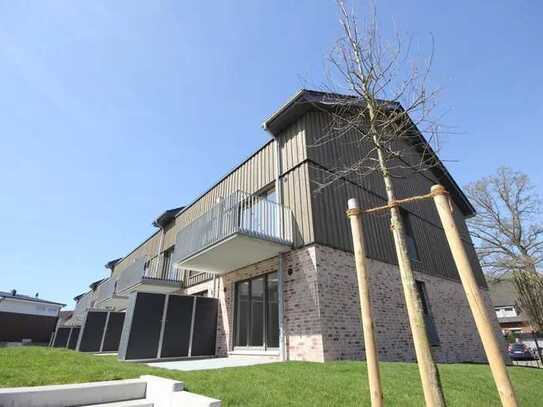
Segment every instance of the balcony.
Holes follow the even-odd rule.
[[[77,297],[76,303],[70,322],[71,325],[80,325],[83,321],[86,314],[90,308],[93,308],[95,301],[95,294],[93,291],[89,291],[89,292]]]
[[[174,263],[186,269],[218,274],[223,274],[272,257],[291,248],[293,239],[292,216],[290,209],[259,196],[238,191],[224,199],[177,233]]]
[[[188,288],[211,280],[213,279],[214,274],[210,273],[194,272],[187,270],[187,271],[183,286],[184,288]]]
[[[120,273],[117,284],[117,292],[121,295],[125,295],[136,291],[141,292],[160,293],[167,294],[178,290],[182,287],[183,275],[183,271],[174,269],[171,264],[169,257],[161,255],[150,259],[147,257],[141,257],[136,260]]]
[[[115,277],[110,277],[102,282],[96,289],[95,296],[95,308],[114,309],[120,309],[126,307],[128,303],[128,299],[126,296],[118,294],[117,289],[118,279]]]

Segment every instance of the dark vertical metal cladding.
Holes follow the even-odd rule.
[[[204,297],[197,297],[196,306],[191,356],[208,356],[215,355],[215,353],[218,306],[218,300],[214,298]]]
[[[356,134],[346,134],[331,142],[323,143],[321,139],[330,124],[326,113],[318,112],[311,112],[306,115],[306,125],[305,130],[309,168],[314,225],[314,242],[352,252],[349,226],[345,214],[347,199],[358,198],[362,208],[371,208],[386,204],[386,197],[382,177],[376,173],[368,174],[352,172],[329,186],[322,188],[330,179],[330,174],[334,171],[347,168],[358,161],[368,153],[370,146],[358,142]],[[413,262],[414,270],[455,280],[459,278],[438,214],[432,200],[405,205],[404,209],[409,212],[412,220],[413,232],[419,249],[420,261]],[[395,248],[390,229],[389,212],[364,216],[368,257],[388,263],[397,264]],[[441,181],[432,170],[414,173],[410,168],[400,168],[399,163],[394,163],[394,183],[398,199],[429,193],[431,186]],[[475,254],[466,224],[464,215],[457,204],[453,200],[454,216],[478,279],[480,286],[486,286],[480,265]],[[413,155],[406,158],[412,165],[419,157],[413,148]],[[408,145],[403,142],[402,148]]]
[[[167,311],[166,321],[163,340],[161,353],[161,357],[181,357],[188,356],[190,337],[190,333],[193,304],[194,303],[193,296],[184,296],[170,295]]]
[[[102,351],[105,352],[114,352],[118,350],[121,338],[122,331],[125,317],[125,313],[121,312],[110,312],[109,320],[106,331]]]
[[[123,356],[125,360],[136,359],[152,359],[156,357],[157,353],[161,327],[162,314],[164,306],[165,294],[140,293],[136,293],[135,304],[132,311],[131,321],[132,321],[125,351]]]
[[[68,348],[72,350],[75,350],[76,348],[80,332],[80,327],[72,327],[72,331],[70,337],[70,339],[67,345]]]
[[[86,317],[85,321],[79,342],[78,350],[82,352],[99,352],[104,331],[107,316],[107,312],[103,311],[89,311]]]
[[[63,348],[67,345],[70,332],[70,327],[59,327],[57,329],[53,344],[53,347],[59,347]]]

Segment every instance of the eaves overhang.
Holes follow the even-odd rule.
[[[118,258],[113,260],[112,260],[108,262],[104,265],[104,267],[110,270],[114,270],[113,269],[118,262],[122,260],[122,258]]]
[[[183,206],[175,208],[169,209],[165,211],[161,214],[153,221],[152,225],[158,228],[162,228],[166,227],[169,223],[173,221],[178,213],[184,209],[184,206]]]

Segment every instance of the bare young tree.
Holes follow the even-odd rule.
[[[541,275],[543,263],[543,220],[542,201],[534,191],[529,179],[526,175],[506,167],[500,167],[496,174],[474,182],[466,187],[467,194],[477,211],[477,215],[468,221],[477,253],[486,274],[492,279],[511,278],[517,291],[517,300],[520,306],[527,314],[533,327],[538,331],[543,330],[543,276]]]
[[[387,42],[381,38],[378,28],[375,6],[370,6],[370,16],[364,24],[358,24],[355,14],[348,9],[344,0],[337,0],[340,12],[340,21],[343,34],[327,58],[332,68],[329,77],[329,92],[324,98],[324,103],[334,107],[326,110],[331,118],[329,125],[316,140],[313,147],[332,142],[356,143],[365,146],[365,154],[358,159],[329,173],[321,186],[325,187],[343,178],[354,174],[363,176],[375,173],[381,174],[387,185],[387,179],[404,177],[407,169],[410,174],[425,171],[440,164],[434,151],[439,145],[439,127],[433,116],[437,102],[438,90],[428,85],[433,57],[433,47],[429,57],[422,61],[411,58],[411,43],[405,44],[401,36],[397,34],[393,42]]]
[[[465,189],[469,198],[477,211],[477,215],[468,221],[470,232],[474,240],[475,247],[485,273],[492,278],[501,278],[519,271],[540,271],[543,264],[543,220],[542,203],[526,175],[506,167],[498,168],[496,174],[479,180],[468,185]]]
[[[325,98],[326,111],[329,115],[329,126],[315,142],[313,147],[332,142],[353,143],[360,147],[358,151],[365,151],[354,162],[350,162],[328,174],[322,183],[323,188],[341,179],[353,176],[377,174],[381,177],[385,187],[387,203],[390,208],[391,224],[410,324],[426,402],[427,406],[443,406],[444,401],[439,378],[433,359],[426,331],[422,307],[410,262],[403,223],[395,189],[394,178],[414,175],[440,164],[430,144],[437,141],[437,125],[430,117],[436,102],[437,91],[428,86],[432,55],[421,63],[413,63],[410,57],[410,46],[404,44],[400,36],[396,36],[393,43],[386,43],[379,33],[375,9],[372,4],[368,20],[360,24],[344,0],[337,0],[340,16],[342,35],[328,59],[334,71],[330,79],[330,92]]]
[[[525,271],[518,271],[513,274],[513,280],[518,296],[517,300],[521,308],[525,311],[529,318],[531,326],[535,331],[539,332],[543,331],[543,276],[536,272],[529,270]]]

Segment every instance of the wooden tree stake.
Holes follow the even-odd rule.
[[[375,338],[371,304],[370,299],[366,252],[363,231],[361,212],[356,198],[348,200],[348,210],[347,215],[350,219],[353,241],[356,268],[358,284],[362,322],[365,350],[367,364],[369,385],[372,407],[379,407],[383,406],[383,396],[380,377],[377,346]]]
[[[440,185],[434,185],[431,190],[453,257],[470,307],[485,350],[491,371],[503,406],[514,407],[518,405],[512,384],[505,366],[504,359],[488,314],[487,307],[480,291],[462,241],[454,220],[448,200],[448,195],[444,187]]]

